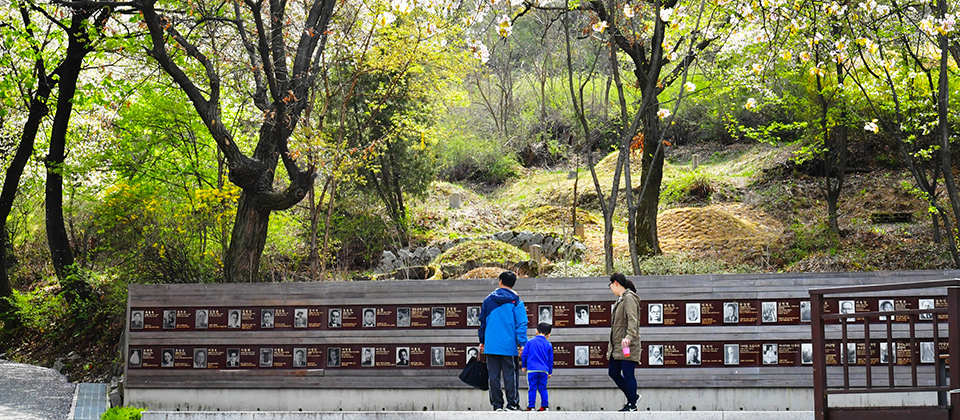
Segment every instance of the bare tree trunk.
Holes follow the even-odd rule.
[[[659,104],[654,89],[648,88],[643,92],[646,98],[649,94],[650,101],[648,106],[642,107],[641,114],[643,133],[643,149],[641,159],[641,189],[636,212],[637,234],[632,238],[639,256],[645,256],[658,255],[662,253],[659,245],[657,229],[657,216],[659,207],[660,187],[662,182],[664,157],[663,148],[659,147],[662,141],[660,124],[658,114]]]
[[[46,173],[45,198],[45,220],[48,244],[51,253],[52,261],[58,279],[63,283],[67,282],[68,272],[74,264],[74,258],[65,226],[63,214],[63,167],[65,159],[66,138],[72,106],[83,58],[86,53],[74,37],[70,37],[67,55],[60,77],[57,106],[50,137],[49,152],[45,159]]]
[[[11,212],[18,191],[20,179],[33,152],[36,139],[42,119],[49,113],[49,107],[45,104],[59,79],[46,74],[43,61],[39,59],[35,65],[35,72],[39,78],[37,90],[33,93],[27,118],[22,129],[19,143],[13,158],[5,174],[3,186],[0,192],[0,317],[6,318],[5,322],[11,327],[16,320],[12,317],[6,316],[12,308],[6,298],[12,297],[13,289],[10,279],[10,271],[12,267],[12,245],[7,228],[7,221]]]
[[[953,176],[952,163],[952,153],[951,149],[948,114],[949,106],[949,91],[948,76],[950,70],[948,66],[949,42],[947,35],[939,34],[938,38],[940,50],[940,68],[938,84],[937,109],[938,113],[938,135],[940,142],[941,164],[944,179],[944,183],[950,202],[954,219],[960,222],[960,201],[955,180]],[[941,20],[945,17],[947,10],[946,0],[938,0],[937,5],[938,9],[937,15]],[[953,237],[957,234],[951,231],[949,236]]]
[[[232,232],[232,237],[225,261],[224,269],[226,277],[234,282],[256,282],[260,280],[259,271],[259,264],[266,240],[270,211],[260,211],[255,204],[256,198],[244,191],[240,196],[235,223]]]

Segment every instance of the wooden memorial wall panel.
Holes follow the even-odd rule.
[[[363,371],[407,377],[402,371],[419,370],[429,377],[452,377],[479,353],[477,334],[482,299],[494,286],[487,280],[360,282],[353,284],[334,282],[276,284],[131,286],[126,345],[126,368],[134,386],[146,387],[148,382],[160,377],[215,378],[238,378],[237,387],[256,382],[258,377],[324,377],[328,371],[338,378],[349,377],[356,386],[377,386],[375,378]],[[850,280],[803,275],[785,282],[782,289],[764,279],[762,293],[732,276],[708,276],[686,285],[680,280],[641,286],[647,280],[633,278],[640,289],[641,369],[674,369],[671,378],[702,375],[708,368],[715,383],[745,367],[756,368],[754,383],[765,384],[764,369],[784,375],[782,368],[797,367],[796,380],[807,380],[814,354],[823,350],[828,366],[853,365],[908,365],[916,358],[919,365],[933,365],[948,354],[945,341],[937,347],[933,339],[872,341],[867,349],[862,336],[845,344],[838,339],[828,340],[823,349],[814,349],[809,337],[812,308],[806,292],[815,286],[845,284]],[[522,279],[528,283],[518,287],[525,304],[530,338],[540,321],[553,325],[554,369],[580,371],[579,376],[605,375],[611,314],[616,297],[597,285],[597,279]],[[831,314],[946,308],[946,298],[918,295],[824,300],[824,312]],[[911,321],[909,315],[871,315],[870,324],[895,323],[901,331]],[[943,328],[947,314],[915,314],[918,328],[930,330],[935,316]],[[864,276],[870,281],[893,282],[901,279]],[[851,316],[847,321],[863,325],[864,319]],[[842,319],[827,320],[835,329]]]

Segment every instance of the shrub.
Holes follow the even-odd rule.
[[[438,142],[436,146],[438,156],[440,178],[453,182],[460,181],[472,181],[495,185],[501,184],[507,180],[517,176],[519,165],[513,153],[496,138],[492,136],[488,137],[469,136],[464,134],[450,135],[445,141]]]
[[[101,416],[101,420],[140,420],[142,417],[142,412],[146,410],[144,409],[133,407],[111,407]]]
[[[470,260],[481,262],[494,262],[503,263],[525,261],[529,260],[529,255],[524,251],[519,248],[503,242],[495,240],[477,240],[463,242],[451,248],[436,258],[434,264],[440,265],[460,265]]]
[[[664,182],[661,200],[666,203],[679,203],[691,200],[704,200],[709,198],[711,194],[719,189],[718,186],[721,182],[719,178],[713,175],[700,171],[684,172],[686,171],[678,171],[677,176],[673,177],[668,181]]]

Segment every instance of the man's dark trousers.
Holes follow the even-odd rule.
[[[494,408],[503,408],[504,404],[503,395],[501,389],[501,375],[502,377],[506,393],[507,407],[519,407],[518,378],[517,366],[515,360],[515,356],[497,355],[492,355],[488,354],[486,357],[489,373],[490,401]]]

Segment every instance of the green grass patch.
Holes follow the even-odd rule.
[[[134,407],[111,407],[101,416],[101,420],[140,420],[142,417],[142,412],[147,410]]]

